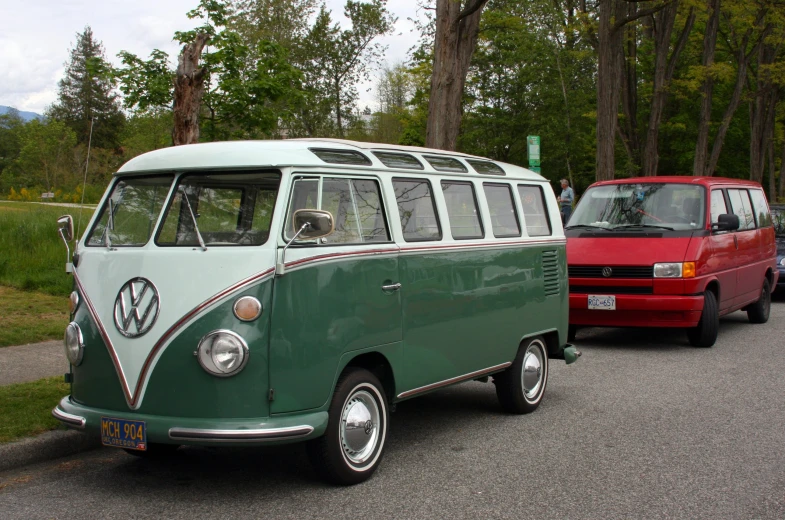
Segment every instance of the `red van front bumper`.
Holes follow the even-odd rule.
[[[704,300],[703,295],[686,296],[680,295],[616,295],[616,310],[588,310],[588,294],[569,294],[570,310],[569,321],[570,325],[587,326],[632,327],[694,327],[698,324],[703,307]]]

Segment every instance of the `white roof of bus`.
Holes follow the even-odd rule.
[[[213,142],[164,148],[143,154],[132,159],[123,165],[116,173],[121,175],[142,172],[245,168],[288,167],[312,167],[363,170],[371,169],[413,173],[418,172],[446,175],[459,175],[480,176],[484,178],[504,178],[500,176],[476,173],[469,167],[469,173],[454,173],[434,170],[427,161],[418,157],[425,170],[390,168],[381,163],[378,158],[369,153],[363,154],[374,163],[369,166],[326,163],[308,149],[321,148],[336,150],[350,150],[368,152],[373,150],[406,152],[415,155],[438,155],[448,157],[490,161],[485,158],[462,153],[419,147],[350,141],[346,140],[313,138],[306,139]],[[500,166],[508,177],[545,181],[543,176],[521,167],[496,161],[491,161]]]

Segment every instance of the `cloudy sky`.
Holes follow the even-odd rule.
[[[12,106],[20,110],[42,113],[46,107],[56,100],[57,83],[64,73],[64,64],[79,32],[87,25],[91,26],[95,37],[103,43],[107,58],[118,66],[117,53],[124,49],[146,59],[152,49],[162,49],[174,58],[180,50],[172,40],[173,32],[193,28],[197,24],[184,14],[198,5],[198,0],[25,0],[0,0],[0,18],[2,25],[0,38],[0,105]],[[417,14],[414,0],[388,0],[388,8],[398,19],[394,33],[379,40],[388,47],[387,60],[390,64],[405,60],[407,51],[416,41],[418,36],[408,18],[415,18]],[[342,0],[326,0],[327,8],[332,10],[334,20],[345,22]],[[366,92],[373,85],[365,85],[360,88],[361,104],[373,105],[375,98],[373,92]]]

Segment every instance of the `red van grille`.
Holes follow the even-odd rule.
[[[572,294],[592,294],[605,295],[628,294],[653,294],[653,287],[649,286],[601,286],[579,285],[574,285],[570,284],[569,291]]]
[[[653,266],[584,266],[572,265],[568,267],[569,278],[653,278]],[[606,276],[602,271],[607,267],[611,270],[610,276]]]

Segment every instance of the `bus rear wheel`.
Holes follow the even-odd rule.
[[[542,336],[526,339],[520,346],[516,357],[511,366],[504,371],[494,376],[497,396],[502,407],[507,412],[517,414],[524,414],[532,412],[538,407],[543,397],[548,377],[548,362],[547,347]]]

